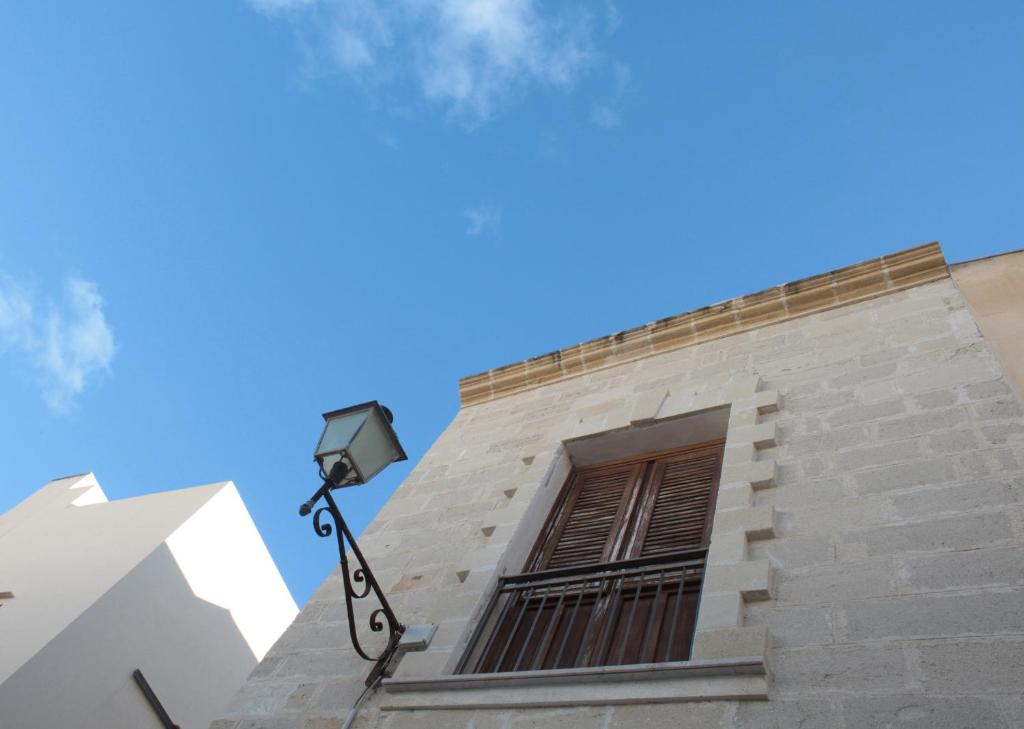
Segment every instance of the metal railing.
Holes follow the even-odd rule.
[[[471,640],[471,647],[459,668],[459,673],[484,673],[687,660],[689,656],[707,550],[701,550],[595,565],[557,569],[500,578],[489,606]]]

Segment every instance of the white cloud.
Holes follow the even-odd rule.
[[[313,37],[320,37],[327,58],[342,72],[364,84],[413,83],[425,99],[445,106],[451,117],[471,127],[484,121],[532,85],[568,89],[595,62],[591,13],[581,5],[558,13],[543,10],[532,0],[296,0],[248,0],[254,8],[271,15],[288,9],[308,19],[306,28]]]
[[[382,4],[369,0],[336,0],[323,4],[328,6],[330,19],[327,26],[333,61],[343,70],[357,77],[372,71],[381,63],[380,54],[388,52],[394,42],[392,27],[394,22]]]
[[[569,86],[590,61],[588,17],[580,14],[573,23],[544,18],[538,14],[532,3],[524,0],[450,0],[436,4],[431,15],[435,29],[428,50],[420,60],[419,69],[425,97],[447,103],[455,116],[472,121],[488,119],[506,98],[520,87],[533,82],[560,87]]]
[[[462,212],[467,223],[465,233],[470,236],[476,237],[484,235],[492,235],[497,233],[501,224],[501,210],[493,206],[478,206],[480,207],[468,208]]]
[[[37,312],[32,295],[26,287],[9,277],[2,277],[0,281],[0,350],[22,358],[39,372],[45,401],[53,410],[69,411],[93,374],[108,370],[116,349],[113,333],[103,313],[103,302],[95,283],[72,277],[66,283],[63,299],[59,305],[51,301],[45,321]]]

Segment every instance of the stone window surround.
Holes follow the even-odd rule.
[[[679,662],[493,674],[453,674],[501,574],[518,571],[572,464],[568,456],[573,442],[607,433],[603,425],[583,425],[550,462],[544,480],[555,488],[542,488],[536,494],[479,601],[473,615],[446,664],[435,663],[435,669],[415,676],[399,667],[394,677],[383,680],[382,710],[524,707],[539,707],[708,700],[766,700],[769,677],[766,660],[769,637],[765,626],[743,626],[743,604],[773,598],[773,570],[768,560],[749,560],[747,550],[748,541],[775,537],[775,514],[772,506],[754,506],[754,492],[775,485],[776,459],[760,451],[776,446],[776,424],[762,421],[762,416],[779,410],[779,393],[762,389],[759,376],[744,373],[721,385],[704,388],[691,386],[645,392],[634,400],[627,427],[636,429],[717,409],[728,408],[725,451],[691,660]]]

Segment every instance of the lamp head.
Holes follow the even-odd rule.
[[[314,455],[324,477],[334,487],[356,485],[366,483],[392,462],[406,460],[406,456],[392,426],[393,418],[391,411],[375,401],[330,412],[324,414],[325,425]]]

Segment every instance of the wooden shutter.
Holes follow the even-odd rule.
[[[610,467],[579,470],[571,479],[560,510],[553,521],[534,558],[533,570],[595,564],[609,561],[621,543],[624,518],[643,472],[643,463],[629,463]]]
[[[570,476],[534,548],[525,574],[501,578],[485,624],[481,625],[461,671],[497,672],[685,660],[690,654],[704,565],[702,549],[707,548],[725,441],[720,440],[577,470]],[[553,573],[547,571],[571,567],[585,567]]]
[[[723,442],[719,441],[682,451],[652,462],[643,500],[636,521],[636,534],[631,556],[642,557],[673,552],[682,552],[706,548],[708,545],[723,453]]]

